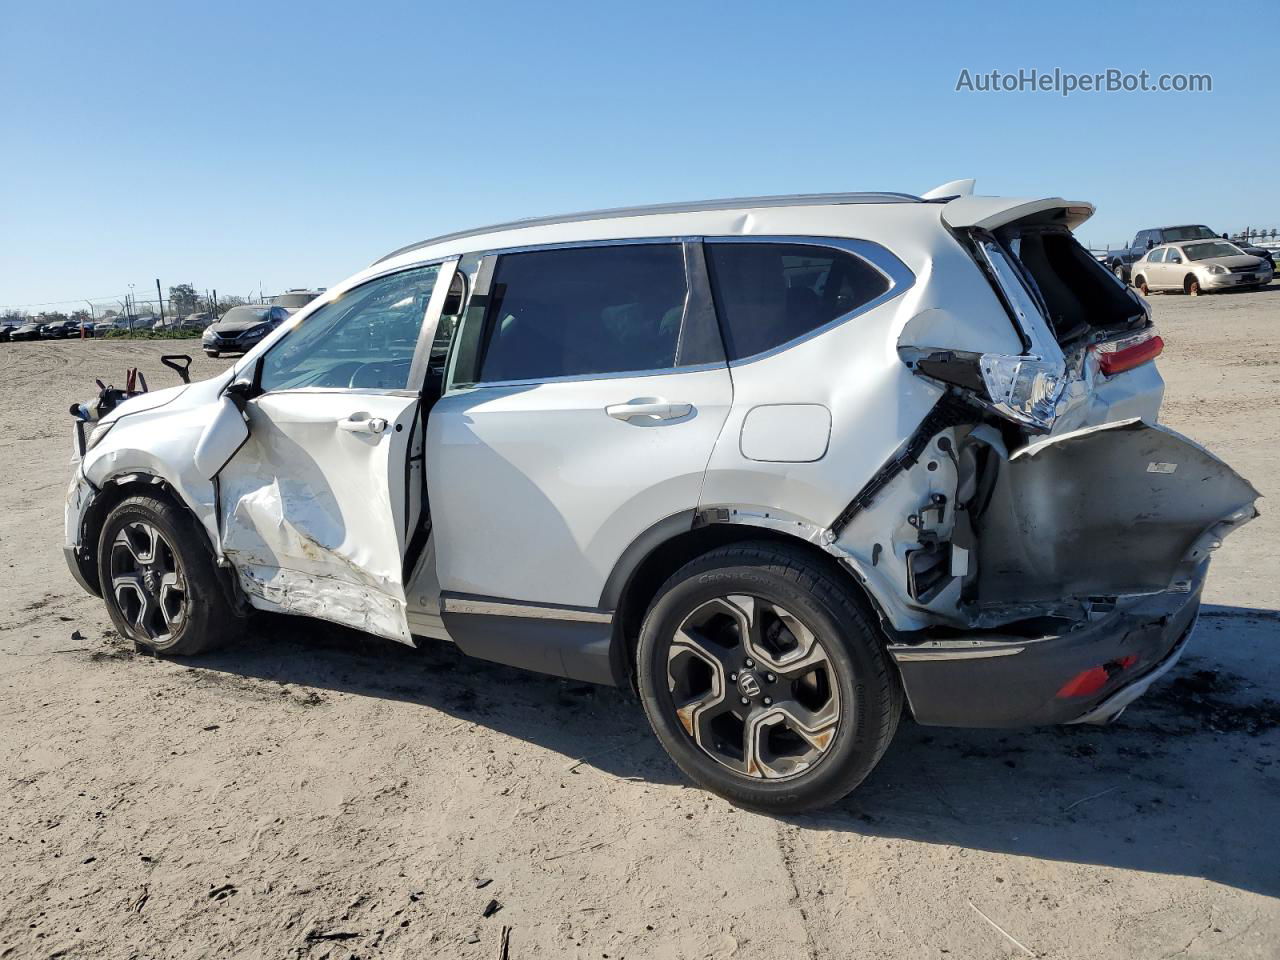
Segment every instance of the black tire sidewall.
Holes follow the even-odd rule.
[[[899,707],[892,695],[876,678],[884,676],[885,666],[878,643],[861,617],[852,616],[828,595],[830,589],[806,590],[768,564],[732,563],[678,575],[665,587],[645,618],[637,651],[639,687],[645,711],[659,739],[680,768],[693,779],[739,805],[775,812],[799,810],[830,803],[846,794],[865,778],[882,754],[885,715]],[[833,742],[810,770],[791,778],[775,781],[745,777],[719,764],[693,743],[676,717],[666,680],[666,658],[671,638],[685,617],[703,602],[731,594],[750,594],[773,602],[797,616],[820,637],[828,655],[839,692],[841,717]]]
[[[102,526],[98,552],[99,575],[107,608],[114,625],[122,635],[160,654],[186,655],[201,652],[211,646],[220,620],[225,624],[232,615],[218,587],[212,555],[193,519],[167,502],[144,496],[126,498],[112,510]],[[120,529],[129,522],[145,521],[156,526],[175,552],[185,585],[187,608],[183,623],[165,644],[160,644],[137,634],[118,609],[110,584],[110,547]]]

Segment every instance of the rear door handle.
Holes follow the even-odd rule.
[[[372,417],[365,413],[356,413],[345,419],[338,421],[337,426],[341,429],[349,432],[379,435],[387,429],[388,423],[384,418]]]
[[[687,416],[694,410],[691,403],[673,403],[660,398],[635,398],[625,403],[606,406],[605,411],[610,417],[627,422],[635,421],[650,422],[679,419]]]

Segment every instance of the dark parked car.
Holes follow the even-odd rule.
[[[66,320],[62,321],[56,321],[43,325],[40,330],[40,339],[65,339],[74,335],[78,335],[78,325],[73,321]]]
[[[1176,244],[1195,241],[1224,239],[1226,235],[1217,233],[1205,225],[1182,225],[1140,230],[1127,248],[1108,252],[1107,265],[1118,278],[1127,283],[1131,278],[1131,265],[1154,248],[1166,244]],[[1275,267],[1272,251],[1245,243],[1238,243],[1244,253],[1265,259]]]
[[[206,329],[202,338],[202,346],[208,356],[215,357],[225,353],[244,353],[253,347],[290,315],[290,311],[284,306],[264,304],[235,306]]]
[[[6,342],[10,340],[13,332],[22,325],[15,322],[0,323],[0,342]]]
[[[9,337],[13,341],[18,341],[37,340],[41,338],[42,324],[34,321],[29,321],[13,330]]]

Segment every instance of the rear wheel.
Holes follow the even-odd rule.
[[[194,655],[213,648],[241,622],[219,585],[214,560],[204,533],[188,514],[166,501],[148,495],[126,498],[111,511],[101,531],[98,556],[100,582],[111,619],[118,630],[141,647],[157,654]]]
[[[639,685],[646,714],[659,739],[680,768],[696,782],[739,805],[772,812],[793,812],[832,803],[857,786],[877,763],[892,738],[901,710],[902,688],[852,585],[796,549],[767,543],[727,546],[690,562],[666,582],[645,618],[637,654]]]
[[[1113,267],[1113,273],[1122,283],[1127,283],[1125,274],[1126,272],[1123,263],[1116,262]]]

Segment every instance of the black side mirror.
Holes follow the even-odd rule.
[[[1154,241],[1150,237],[1146,241],[1146,249],[1151,250],[1155,245]]]
[[[243,414],[249,401],[261,393],[260,384],[261,358],[248,370],[244,371],[224,389],[224,395],[228,397]]]

